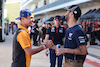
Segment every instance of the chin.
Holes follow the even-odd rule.
[[[29,24],[29,26],[32,26],[32,24]]]
[[[31,26],[33,25],[28,25]]]

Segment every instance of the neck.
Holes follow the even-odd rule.
[[[19,24],[26,28],[28,28],[25,24],[21,23]]]
[[[74,26],[77,22],[75,19],[72,19],[68,21],[68,24],[69,28]]]
[[[60,26],[58,25],[54,26],[57,28]]]

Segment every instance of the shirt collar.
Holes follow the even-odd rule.
[[[62,26],[57,27],[59,28]],[[56,26],[54,26],[55,27],[56,29]]]
[[[77,24],[75,24],[75,25],[69,28],[66,29],[69,29],[73,28],[79,25]]]
[[[18,28],[20,28],[24,30],[28,33],[29,33],[28,29],[23,26],[19,24],[18,23]]]

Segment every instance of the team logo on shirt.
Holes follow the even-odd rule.
[[[59,29],[59,32],[62,33],[63,33],[63,28]]]
[[[63,30],[59,30],[60,33],[63,33]]]
[[[73,39],[71,38],[73,34],[71,33],[69,33],[68,39],[71,40]]]
[[[51,29],[51,32],[55,32],[55,28],[53,26]]]

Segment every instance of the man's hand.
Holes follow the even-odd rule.
[[[52,41],[53,40],[44,40],[42,44],[46,46],[48,48],[52,48],[54,45]]]
[[[58,56],[65,53],[65,49],[63,48],[58,48],[60,49],[56,49],[56,55]]]
[[[86,55],[87,54],[87,50],[86,45],[83,45],[79,46],[79,48],[72,49],[68,48],[62,48],[56,49],[56,55],[58,55],[58,56],[65,53],[78,55]]]

